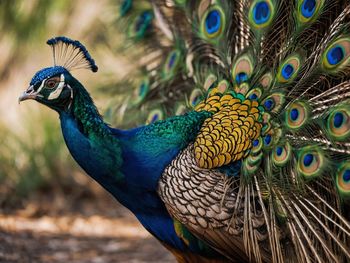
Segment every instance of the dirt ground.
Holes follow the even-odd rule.
[[[144,262],[154,262],[175,263],[174,257],[162,247],[158,241],[148,234],[128,211],[111,198],[108,194],[103,193],[95,198],[81,198],[68,203],[69,198],[63,197],[45,200],[45,197],[38,197],[25,203],[20,209],[6,209],[0,210],[0,262],[19,262],[23,263],[42,262],[102,263],[119,262],[139,263]]]

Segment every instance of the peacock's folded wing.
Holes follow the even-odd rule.
[[[271,258],[269,251],[269,241],[263,212],[258,200],[252,196],[253,190],[249,191],[250,187],[243,188],[239,177],[235,177],[229,178],[221,172],[198,167],[197,163],[193,155],[194,147],[192,143],[166,168],[159,183],[159,193],[166,205],[168,211],[198,237],[206,242],[231,259],[244,258],[248,258],[246,249],[247,243],[251,241],[250,235],[254,236],[254,244],[255,250],[259,250],[258,255],[263,258],[265,262],[270,262]]]

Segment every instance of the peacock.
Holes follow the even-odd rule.
[[[124,51],[140,50],[138,78],[129,76],[124,84],[134,91],[111,112],[125,116],[126,123],[136,112],[144,122],[132,129],[114,129],[103,120],[87,90],[71,73],[73,69],[84,68],[96,73],[98,69],[94,60],[83,44],[64,36],[54,37],[46,42],[53,50],[54,66],[39,70],[32,78],[28,88],[18,100],[34,99],[59,113],[63,136],[71,155],[84,170],[136,216],[140,223],[174,255],[179,262],[350,262],[350,3],[346,0],[141,0],[125,0],[120,3],[117,23],[126,35]]]

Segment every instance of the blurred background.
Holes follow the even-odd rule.
[[[37,70],[52,65],[52,55],[50,47],[46,45],[46,40],[54,36],[63,35],[79,40],[86,45],[99,67],[99,72],[94,74],[86,70],[76,71],[72,73],[88,88],[101,112],[106,116],[107,121],[114,125],[122,125],[117,114],[112,114],[109,109],[111,105],[116,105],[123,99],[116,90],[111,94],[105,92],[106,86],[110,88],[133,71],[134,67],[130,61],[130,54],[121,51],[125,38],[118,30],[119,1],[115,0],[62,0],[58,1],[42,0],[0,0],[0,262],[175,262],[171,255],[153,238],[145,231],[127,210],[123,208],[81,170],[74,162],[69,154],[62,137],[57,114],[33,101],[18,104],[18,96],[27,88],[31,78]]]

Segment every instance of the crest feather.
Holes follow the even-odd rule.
[[[53,51],[54,65],[57,66],[61,66],[65,68],[69,71],[76,69],[85,68],[89,69],[93,72],[97,72],[98,68],[88,51],[83,44],[76,40],[73,40],[63,36],[52,38],[47,41],[47,44],[51,46]]]

